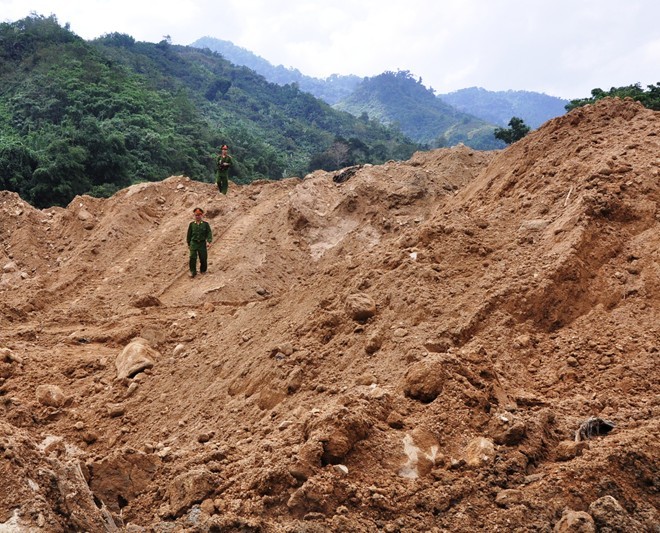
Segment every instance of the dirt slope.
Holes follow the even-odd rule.
[[[460,147],[415,154],[411,160],[358,168],[348,177],[318,171],[304,178],[231,187],[228,197],[220,197],[213,186],[178,177],[126,189],[106,200],[78,196],[66,209],[35,210],[12,193],[0,191],[0,480],[0,531],[306,531],[660,531],[659,495],[660,219],[660,115],[633,102],[608,99],[553,120],[502,152],[483,153]],[[194,207],[202,206],[215,233],[207,275],[187,277],[186,228]]]

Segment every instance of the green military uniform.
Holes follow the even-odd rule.
[[[198,222],[194,221],[189,224],[187,235],[187,242],[190,251],[189,266],[192,277],[196,275],[196,270],[197,256],[199,256],[200,266],[200,272],[205,273],[207,269],[207,243],[212,243],[212,231],[210,225],[205,221]]]
[[[216,162],[216,183],[220,192],[225,195],[227,194],[229,173],[230,169],[233,165],[233,160],[231,156],[227,155],[218,155]]]

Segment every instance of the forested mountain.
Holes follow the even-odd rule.
[[[522,118],[526,124],[533,128],[537,128],[543,123],[550,119],[565,113],[568,100],[529,91],[489,91],[482,88],[474,87],[437,95],[442,101],[459,110],[494,125],[505,127],[513,116]],[[235,45],[231,42],[210,37],[203,37],[191,45],[218,52],[233,63],[251,68],[273,83],[281,84],[296,83],[301,90],[308,92],[332,105],[344,100],[350,101],[350,96],[364,78],[352,75],[342,76],[335,74],[325,79],[320,79],[307,76],[296,69],[273,65],[250,51]],[[338,107],[361,107],[343,103]]]
[[[525,91],[489,91],[482,88],[472,87],[445,94],[438,94],[439,98],[446,103],[462,111],[502,127],[506,126],[512,117],[521,118],[529,126],[535,129],[548,120],[564,114],[569,101],[540,93]]]
[[[342,75],[334,74],[324,79],[315,78],[303,74],[297,69],[285,67],[281,65],[275,66],[266,60],[246,49],[236,46],[232,42],[206,36],[197,40],[191,46],[208,49],[218,53],[234,64],[247,67],[262,75],[269,81],[281,85],[296,83],[302,91],[308,92],[332,105],[351,94],[363,78],[353,75]]]
[[[137,42],[129,35],[111,34],[88,43],[57,22],[57,18],[34,15],[16,22],[0,24],[0,189],[15,191],[36,206],[65,205],[77,194],[88,193],[106,195],[137,181],[156,180],[181,173],[198,180],[212,180],[214,155],[221,144],[228,143],[236,160],[237,180],[245,182],[260,178],[277,179],[288,176],[302,176],[316,168],[332,169],[360,163],[407,158],[419,147],[396,130],[338,111],[292,85],[280,87],[245,67],[236,67],[217,53],[192,47],[174,46],[164,40],[159,43]]]
[[[386,72],[371,78],[365,78],[352,94],[333,107],[349,112],[366,120],[375,118],[385,124],[397,125],[408,137],[432,147],[452,146],[460,142],[475,149],[491,149],[500,148],[505,145],[493,137],[495,126],[476,117],[458,110],[436,97],[433,91],[425,87],[420,80],[416,80],[409,71]]]

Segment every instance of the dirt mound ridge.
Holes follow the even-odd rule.
[[[0,530],[179,531],[577,531],[576,527],[648,532],[658,525],[658,385],[660,254],[660,115],[630,101],[608,99],[551,121],[505,151],[482,153],[459,147],[415,154],[409,161],[355,168],[345,174],[317,172],[304,178],[234,187],[225,198],[211,186],[181,177],[130,187],[107,200],[79,196],[65,209],[35,210],[11,193],[0,193],[0,413],[0,477]],[[185,232],[193,207],[204,207],[215,234],[208,275],[187,278]],[[614,424],[613,431],[576,442],[576,432],[590,418]]]

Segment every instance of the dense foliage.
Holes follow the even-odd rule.
[[[236,161],[237,181],[301,176],[315,168],[334,166],[331,170],[354,164],[407,158],[419,147],[394,129],[342,113],[291,85],[279,87],[246,68],[236,67],[216,53],[189,47],[172,46],[165,40],[159,43],[137,42],[129,35],[111,34],[88,43],[57,23],[57,18],[34,15],[16,22],[0,24],[0,188],[15,191],[36,206],[65,205],[77,194],[106,195],[137,181],[162,179],[180,173],[198,180],[213,180],[213,159],[220,144],[229,144]]]
[[[522,118],[532,129],[538,128],[547,121],[551,119],[564,114],[568,100],[540,93],[525,91],[489,91],[482,88],[472,87],[445,94],[437,95],[441,100],[463,112],[469,113],[485,121],[504,127],[513,116]]]
[[[511,144],[523,138],[529,133],[530,129],[520,117],[512,117],[509,122],[509,128],[497,128],[494,133],[494,136],[508,144]]]
[[[269,81],[280,85],[295,84],[303,91],[308,92],[320,99],[332,105],[351,94],[362,79],[358,76],[333,74],[325,79],[316,78],[304,75],[296,68],[287,68],[282,65],[274,66],[266,60],[243,48],[235,45],[231,42],[210,37],[204,37],[194,42],[191,46],[208,49],[219,53],[228,60],[237,65],[245,66],[263,76]]]
[[[338,103],[335,107],[352,113],[358,116],[375,118],[384,123],[398,126],[407,135],[414,140],[433,147],[450,146],[461,143],[476,149],[495,149],[504,146],[492,136],[495,126],[466,113],[462,112],[438,99],[432,90],[425,87],[420,79],[416,80],[409,71],[384,72],[374,77],[365,79],[350,96]]]
[[[658,111],[660,111],[660,81],[654,85],[648,85],[645,91],[639,83],[623,87],[616,88],[612,87],[609,91],[604,91],[600,88],[596,88],[591,91],[591,97],[589,98],[571,100],[571,102],[565,106],[569,110],[589,104],[591,104],[605,97],[615,97],[624,98],[629,97],[641,103],[647,108]]]
[[[143,79],[104,58],[99,51],[58,24],[56,19],[33,16],[12,24],[0,24],[0,43],[2,91],[0,95],[0,188],[19,192],[24,198],[38,206],[67,204],[77,193],[109,194],[135,181],[162,178],[173,172],[202,176],[210,172],[204,158],[211,148],[209,131],[198,113],[193,113],[194,139],[178,126],[187,101],[180,95],[151,90]]]

